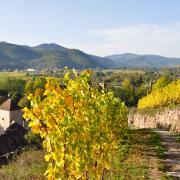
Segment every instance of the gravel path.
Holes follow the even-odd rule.
[[[178,179],[180,179],[180,143],[177,142],[175,136],[170,132],[166,130],[158,129],[156,129],[155,132],[157,132],[160,136],[164,145],[165,145],[166,149],[167,149],[166,153],[165,162],[167,176],[168,175],[172,176]]]

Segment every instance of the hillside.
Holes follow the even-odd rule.
[[[106,58],[97,57],[95,56],[89,55],[79,50],[75,49],[69,49],[58,45],[53,43],[49,44],[42,44],[38,46],[32,47],[13,44],[8,43],[4,42],[0,42],[0,69],[16,69],[37,68],[39,69],[44,68],[64,68],[62,67],[67,66],[70,68],[75,68],[79,69],[88,68],[97,68],[95,67],[103,68],[107,67],[106,63],[102,61],[107,61]]]
[[[117,67],[120,66],[135,68],[141,68],[145,67],[150,68],[156,67],[158,68],[163,67],[176,66],[180,64],[180,58],[171,58],[155,55],[140,55],[128,53],[124,53],[126,54],[113,55],[105,57],[109,59],[114,63],[115,63]]]
[[[130,53],[115,55],[104,57],[102,57],[91,55],[77,49],[69,49],[54,43],[46,44],[41,44],[37,46],[33,47],[21,45],[12,44],[5,42],[0,42],[0,70],[7,69],[25,69],[30,68],[41,69],[45,69],[49,68],[51,69],[58,68],[62,68],[66,66],[70,68],[82,69],[87,68],[120,68],[124,67],[137,68],[147,67],[147,68],[176,66],[180,65],[180,58],[169,58],[161,56],[153,55],[144,55],[130,54]]]

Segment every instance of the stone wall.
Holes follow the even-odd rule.
[[[130,113],[128,117],[128,120],[129,126],[139,128],[165,128],[170,130],[174,132],[180,133],[180,108],[176,108],[172,109],[167,108],[163,110],[165,111],[159,112],[157,112],[157,113],[153,115],[143,114],[135,112],[136,113]]]

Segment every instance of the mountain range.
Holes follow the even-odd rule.
[[[69,49],[54,43],[46,44],[41,44],[37,46],[32,47],[24,45],[20,45],[12,44],[5,42],[0,42],[0,70],[7,69],[25,69],[29,68],[42,69],[49,69],[62,68],[66,66],[70,68],[82,69],[89,68],[118,68],[123,67],[140,68],[144,67],[151,68],[155,67],[157,68],[161,67],[178,66],[180,65],[180,58],[169,58],[161,56],[155,55],[140,55],[128,53],[108,56],[102,57],[91,55],[77,49]]]
[[[115,55],[108,56],[105,58],[107,58],[113,61],[113,62],[117,67],[121,66],[133,68],[155,68],[168,67],[179,66],[180,64],[180,58],[170,58],[162,56],[156,55],[142,55],[127,53],[123,54]]]

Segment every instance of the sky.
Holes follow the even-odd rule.
[[[28,0],[0,0],[0,41],[5,41],[11,43],[27,45],[33,46],[44,43],[55,43],[70,48],[80,49],[91,54],[103,56],[114,54],[128,53],[147,54],[156,54],[171,57],[180,57],[180,0]]]

